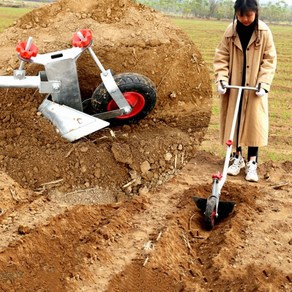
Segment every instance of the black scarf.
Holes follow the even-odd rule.
[[[243,53],[244,58],[243,63],[243,70],[242,81],[242,85],[245,85],[246,63],[246,49],[247,47],[253,32],[255,28],[255,21],[248,26],[244,26],[243,24],[238,21],[237,22],[237,27],[236,25],[237,32],[239,36],[241,42]]]
[[[240,39],[243,51],[244,53],[247,47],[253,32],[255,29],[255,21],[248,26],[243,25],[241,22],[237,21],[237,25],[236,29]]]

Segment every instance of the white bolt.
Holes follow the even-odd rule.
[[[60,85],[59,83],[53,83],[52,85],[52,89],[55,91],[59,91],[61,86]]]

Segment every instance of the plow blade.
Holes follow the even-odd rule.
[[[219,201],[218,210],[218,217],[216,218],[216,222],[225,218],[233,211],[234,207],[236,204],[235,202],[225,201]],[[204,213],[205,213],[207,205],[207,199],[205,198],[193,197],[193,200],[198,208]]]
[[[109,123],[105,121],[89,115],[82,112],[74,109],[65,105],[61,105],[52,101],[45,99],[39,107],[38,109],[46,118],[50,120],[57,129],[57,130],[62,137],[72,142],[90,134],[103,128],[109,126]]]

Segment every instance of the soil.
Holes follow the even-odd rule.
[[[17,42],[32,36],[41,53],[69,48],[71,35],[81,28],[91,28],[94,38],[93,49],[104,65],[116,72],[136,72],[148,77],[156,84],[158,100],[154,110],[138,124],[108,127],[72,143],[60,137],[51,123],[37,112],[44,96],[34,89],[1,89],[0,111],[0,191],[1,195],[0,282],[1,291],[256,291],[292,291],[292,286],[291,173],[292,161],[261,163],[259,168],[260,182],[255,184],[245,182],[243,174],[227,179],[221,194],[222,200],[237,202],[233,212],[226,218],[216,223],[212,231],[205,231],[201,212],[194,203],[193,196],[206,198],[210,195],[212,186],[211,174],[222,170],[223,159],[201,150],[200,145],[205,140],[211,115],[212,94],[210,76],[199,51],[183,32],[176,28],[162,15],[142,5],[127,1],[66,1],[62,0],[34,10],[23,17],[1,34],[1,75],[9,75],[20,65],[14,50]],[[80,89],[84,98],[90,97],[100,80],[99,73],[88,53],[84,52],[78,60]],[[27,64],[27,75],[37,74],[41,68],[35,64]],[[218,138],[208,137],[209,144]]]

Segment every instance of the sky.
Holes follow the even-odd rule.
[[[275,0],[259,0],[260,3],[267,3],[271,1],[272,2],[278,2]],[[290,6],[292,6],[292,0],[283,0]]]
[[[292,0],[284,0],[288,5],[292,6]]]

